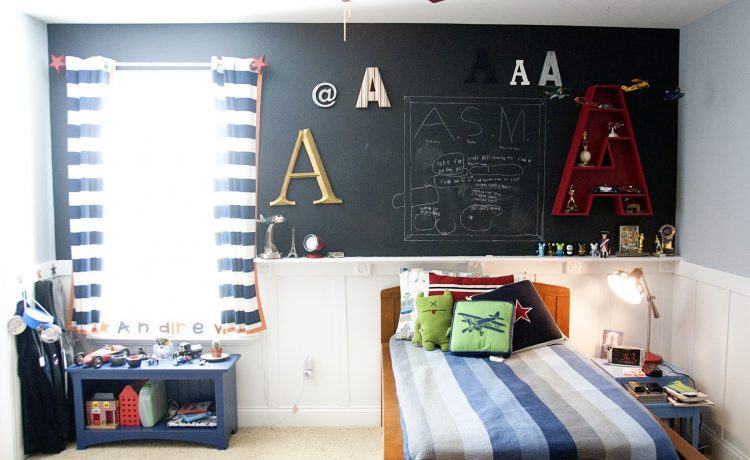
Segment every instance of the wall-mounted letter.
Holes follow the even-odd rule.
[[[562,86],[562,81],[557,60],[555,51],[547,51],[542,71],[540,77],[538,86],[545,86],[549,82],[553,82],[555,86]]]
[[[511,80],[509,85],[517,85],[516,79],[520,76],[522,80],[521,85],[525,86],[530,85],[525,69],[524,64],[524,60],[516,60],[514,72]]]
[[[477,50],[474,65],[471,74],[465,81],[465,83],[476,83],[476,73],[479,72],[484,74],[484,83],[496,83],[497,81],[493,72],[491,64],[486,54],[486,50],[480,48]]]
[[[356,108],[367,108],[370,102],[377,102],[379,107],[384,108],[390,108],[391,106],[387,93],[378,68],[376,67],[367,67],[364,76],[359,93],[358,99],[356,104]]]
[[[314,201],[313,204],[341,204],[342,200],[336,197],[332,189],[310,129],[304,129],[299,131],[284,180],[280,194],[277,199],[271,202],[269,206],[288,205],[295,205],[296,202],[288,199],[286,195],[290,183],[292,179],[314,178],[316,179],[322,195],[320,199]],[[303,143],[309,159],[314,171],[308,172],[295,173],[294,169]]]

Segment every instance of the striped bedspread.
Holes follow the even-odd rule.
[[[496,458],[519,459],[563,459],[567,458],[600,459],[677,459],[676,453],[666,433],[649,414],[621,387],[566,345],[553,345],[517,354],[500,364],[485,359],[460,357],[437,350],[429,352],[406,341],[391,339],[390,347],[402,422],[405,457],[412,459],[489,459]]]

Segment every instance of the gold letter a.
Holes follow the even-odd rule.
[[[294,205],[297,203],[288,199],[286,195],[291,179],[312,178],[316,178],[322,195],[320,199],[314,201],[313,204],[341,204],[342,200],[335,196],[320,157],[311,132],[308,128],[299,131],[279,197],[270,203],[270,206],[285,205]],[[293,173],[297,161],[302,143],[304,143],[305,149],[312,165],[313,171],[309,172]]]

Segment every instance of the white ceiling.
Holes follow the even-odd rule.
[[[369,23],[455,23],[478,24],[516,24],[678,28],[706,15],[732,0],[445,0],[434,5],[426,0],[351,0],[351,21]],[[342,0],[50,0],[18,0],[19,9],[48,23],[209,23],[238,22],[341,22],[343,14]]]

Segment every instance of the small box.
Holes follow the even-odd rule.
[[[86,402],[86,429],[116,429],[119,425],[119,403],[112,393],[95,393],[92,399]]]

